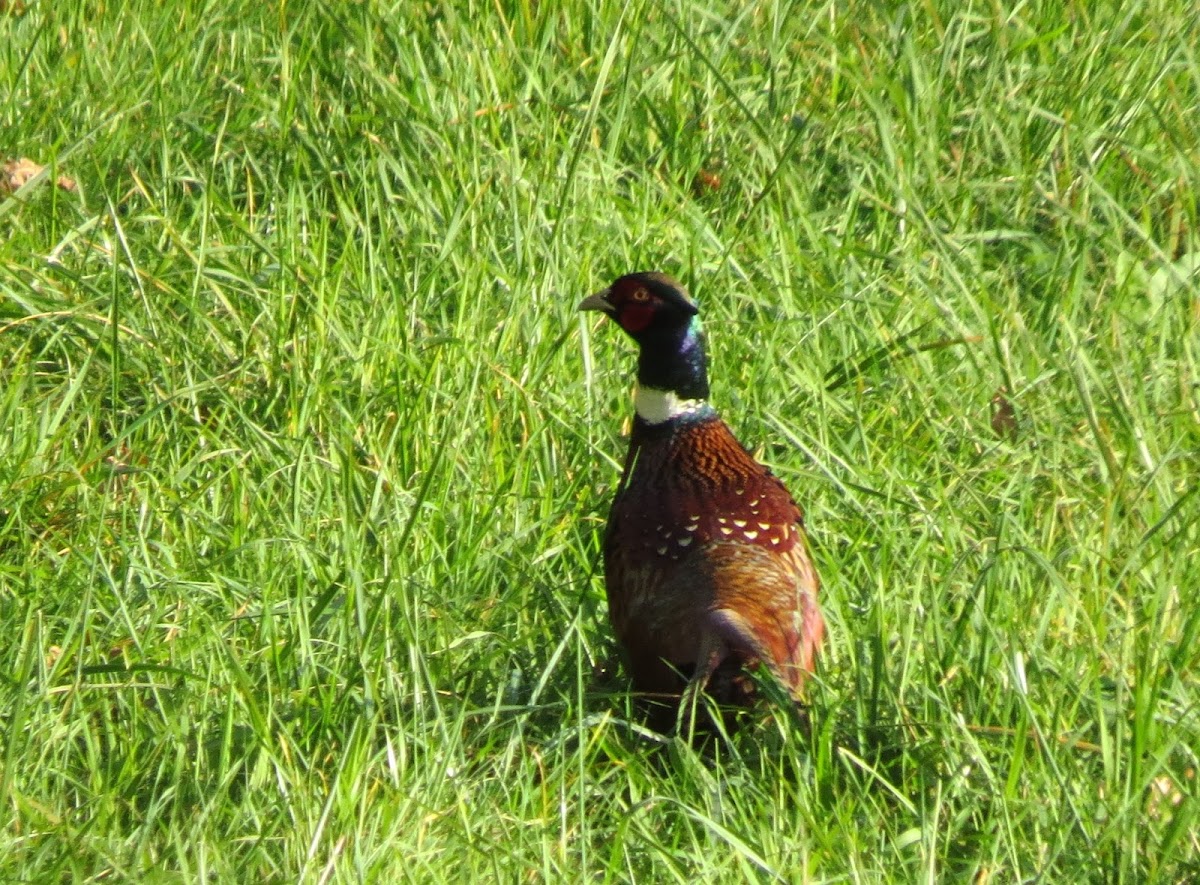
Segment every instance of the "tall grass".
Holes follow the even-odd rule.
[[[1189,4],[708,4],[595,1],[557,4],[9,4],[0,15],[0,154],[46,163],[51,174],[0,198],[0,733],[0,879],[19,881],[571,881],[1186,881],[1200,874],[1197,788],[1200,547],[1199,29]],[[573,313],[578,299],[622,272],[654,267],[681,277],[701,303],[712,347],[714,398],[732,425],[788,483],[807,511],[830,629],[806,731],[778,710],[707,751],[645,735],[632,721],[604,615],[598,541],[621,458],[633,355],[621,336]]]

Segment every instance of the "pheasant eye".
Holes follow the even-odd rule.
[[[649,300],[649,293],[644,288],[639,288],[633,292],[631,297],[634,302],[645,302]]]

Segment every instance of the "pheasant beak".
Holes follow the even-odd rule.
[[[578,306],[578,311],[601,311],[607,314],[611,314],[614,308],[612,303],[607,299],[612,289],[604,289],[585,298]]]

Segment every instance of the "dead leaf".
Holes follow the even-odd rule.
[[[1153,780],[1150,787],[1147,805],[1147,814],[1152,818],[1157,818],[1182,804],[1184,797],[1181,787],[1175,779],[1168,775],[1162,775]],[[1189,768],[1184,771],[1182,780],[1192,782],[1195,778],[1195,769]]]
[[[701,168],[695,175],[692,182],[692,191],[694,196],[699,197],[721,190],[722,185],[722,180],[719,174],[715,171],[711,169]]]
[[[1018,433],[1018,423],[1014,407],[1007,397],[1007,387],[1001,386],[995,393],[990,401],[992,409],[991,427],[996,435],[1011,442],[1016,440]]]
[[[25,158],[20,158],[13,160],[6,161],[0,169],[0,194],[15,192],[37,176],[44,172],[45,167]],[[77,188],[76,181],[62,174],[57,180],[57,186],[66,191],[72,192]]]

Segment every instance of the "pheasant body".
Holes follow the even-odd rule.
[[[747,670],[762,664],[798,699],[824,632],[816,597],[819,581],[808,556],[801,512],[780,480],[752,458],[707,400],[706,358],[696,310],[678,283],[663,275],[643,273],[622,277],[608,290],[584,301],[580,309],[603,309],[641,344],[637,412],[622,477],[609,517],[604,546],[605,574],[611,624],[626,656],[635,690],[653,696],[678,697],[688,680],[706,688],[721,703],[746,703],[754,694]]]

